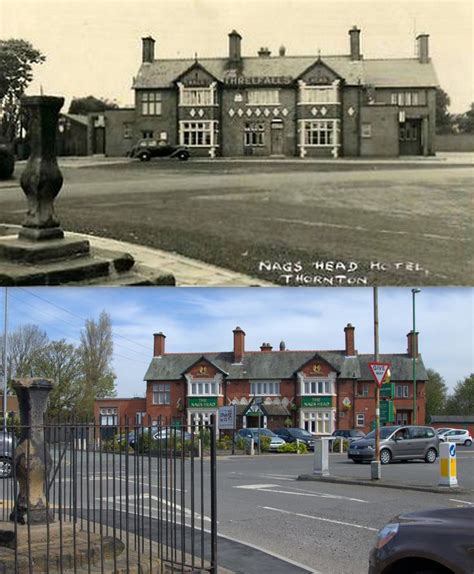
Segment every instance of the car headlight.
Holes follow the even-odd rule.
[[[395,537],[398,532],[399,528],[399,523],[391,523],[386,525],[379,531],[377,535],[376,548],[379,549],[383,548],[387,543]]]

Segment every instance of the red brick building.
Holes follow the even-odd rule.
[[[233,333],[233,346],[230,351],[185,353],[166,353],[164,333],[155,333],[153,357],[144,378],[146,382],[146,397],[141,404],[124,406],[123,399],[102,400],[95,408],[117,409],[117,414],[127,411],[145,412],[155,424],[161,417],[165,420],[183,419],[188,427],[198,422],[209,420],[210,415],[217,414],[219,406],[236,404],[238,427],[257,426],[259,413],[261,422],[265,427],[298,426],[318,435],[330,434],[336,429],[358,428],[368,432],[375,419],[375,385],[368,364],[375,357],[371,354],[359,354],[355,346],[355,328],[349,324],[344,328],[344,347],[339,350],[287,350],[283,340],[275,351],[269,343],[263,343],[258,351],[247,351],[245,343],[245,332],[237,326]],[[415,358],[417,386],[417,422],[425,423],[425,382],[427,377],[421,356],[417,352],[417,335],[409,332],[407,353],[379,355],[379,361],[390,363],[393,399],[387,412],[387,422],[411,423],[413,419],[413,354]],[[260,397],[259,406],[254,402]]]
[[[234,30],[229,35],[228,54],[222,57],[185,59],[155,58],[155,41],[152,37],[143,38],[142,63],[133,82],[135,93],[135,114],[132,127],[131,117],[120,118],[114,110],[106,113],[106,153],[113,156],[130,145],[130,131],[134,131],[132,141],[147,138],[188,146],[192,155],[217,156],[259,156],[336,157],[420,155],[434,155],[436,92],[438,82],[429,53],[429,36],[421,33],[417,38],[417,56],[412,58],[374,59],[364,57],[361,50],[361,31],[355,26],[349,32],[348,53],[339,55],[288,56],[283,45],[276,56],[267,48],[261,48],[256,56],[244,56],[242,52],[242,37]],[[123,122],[123,129],[116,125]]]

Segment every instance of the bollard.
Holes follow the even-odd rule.
[[[250,454],[251,456],[255,455],[255,449],[254,440],[252,437],[250,440]]]
[[[329,459],[328,452],[328,444],[329,440],[324,438],[320,438],[315,440],[314,445],[314,459],[313,474],[320,476],[329,476],[329,467],[328,463]]]
[[[456,453],[456,444],[454,443],[443,442],[439,444],[440,450],[440,475],[438,484],[441,486],[445,486],[454,487],[458,486],[457,476]]]

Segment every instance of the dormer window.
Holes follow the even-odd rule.
[[[180,92],[179,103],[180,106],[210,106],[217,105],[217,92],[215,88],[215,84],[214,83],[207,87],[187,87],[182,84],[179,84],[179,94]]]

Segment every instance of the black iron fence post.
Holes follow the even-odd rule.
[[[216,456],[216,416],[211,414],[210,437],[210,486],[211,494],[210,498],[211,506],[211,563],[210,574],[217,574],[217,479]]]

